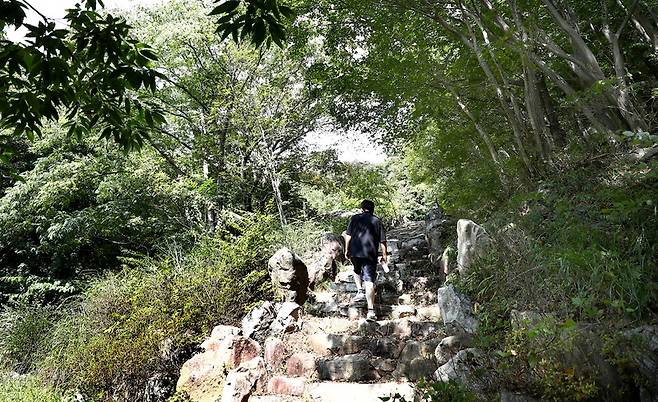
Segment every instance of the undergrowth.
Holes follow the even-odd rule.
[[[282,230],[271,217],[254,215],[239,217],[235,215],[214,236],[202,240],[191,250],[172,249],[159,258],[124,258],[125,269],[92,282],[84,293],[57,309],[22,306],[6,310],[0,319],[0,348],[8,369],[23,372],[37,368],[41,377],[51,383],[78,390],[93,400],[140,400],[145,397],[147,380],[156,374],[165,374],[164,379],[170,386],[175,383],[181,364],[194,353],[196,345],[218,324],[237,324],[247,311],[259,301],[273,298],[266,261],[278,247],[287,246],[299,253],[315,245],[325,226],[313,223],[298,223]]]
[[[476,346],[496,354],[500,360],[498,376],[509,389],[523,389],[548,400],[588,400],[605,394],[606,373],[580,370],[564,351],[574,353],[574,344],[598,344],[643,322],[656,322],[658,307],[658,216],[658,163],[630,165],[613,154],[606,159],[573,161],[537,185],[535,190],[514,195],[506,207],[492,214],[485,226],[492,239],[487,253],[470,267],[467,274],[453,280],[460,289],[471,296],[476,303],[481,326],[475,341]],[[510,323],[512,310],[543,314],[542,324],[515,329]],[[605,367],[607,363],[602,361],[598,366]]]
[[[7,402],[72,402],[75,398],[65,394],[59,390],[45,384],[37,378],[33,376],[19,376],[0,373],[0,401]]]

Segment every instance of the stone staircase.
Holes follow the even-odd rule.
[[[309,294],[309,302],[305,303],[300,331],[283,336],[280,341],[283,347],[278,346],[279,340],[266,340],[265,351],[266,365],[272,374],[265,390],[250,397],[249,401],[302,401],[343,402],[347,400],[379,402],[381,397],[399,394],[412,401],[415,382],[423,377],[431,378],[438,365],[434,354],[438,344],[446,335],[436,303],[436,290],[440,284],[438,274],[433,272],[427,257],[428,249],[424,233],[424,222],[411,222],[388,232],[387,239],[389,254],[389,273],[378,266],[375,307],[378,321],[364,320],[367,310],[365,304],[355,306],[350,302],[357,290],[350,265],[345,266],[333,282]],[[267,351],[279,348],[289,357],[280,359],[270,358],[274,354]]]
[[[436,300],[436,290],[440,284],[440,276],[432,269],[427,255],[429,251],[424,232],[424,222],[411,222],[388,232],[387,239],[389,254],[389,273],[384,272],[382,266],[378,265],[377,271],[375,309],[379,319],[393,319],[416,315],[430,319],[439,319],[437,309],[433,305]],[[341,316],[353,319],[365,318],[367,311],[366,305],[357,306],[351,305],[350,301],[357,291],[350,265],[346,270],[339,272],[334,282],[329,284],[328,288],[311,292],[306,311],[310,314],[318,316]]]
[[[230,339],[226,347],[231,358],[222,357],[224,363],[233,361],[232,365],[217,368],[217,372],[233,368],[221,385],[223,389],[221,398],[191,397],[192,400],[257,402],[288,401],[344,402],[348,401],[379,402],[380,398],[400,394],[409,401],[413,400],[414,384],[421,378],[432,378],[439,365],[435,352],[442,339],[454,333],[443,323],[437,301],[437,290],[441,284],[439,274],[432,269],[427,257],[428,249],[424,232],[425,222],[411,222],[388,232],[387,237],[390,257],[388,274],[379,265],[376,292],[376,321],[365,320],[366,306],[354,306],[350,302],[356,290],[350,265],[346,265],[333,282],[322,284],[308,294],[308,300],[296,314],[294,328],[261,340],[263,347],[253,339],[237,336],[238,328],[213,332],[217,345]],[[185,379],[189,383],[208,381],[208,375]],[[234,346],[239,337],[242,346]]]

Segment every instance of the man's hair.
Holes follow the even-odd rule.
[[[375,205],[373,201],[369,200],[363,200],[361,203],[361,208],[364,210],[371,212],[371,213],[374,212]]]

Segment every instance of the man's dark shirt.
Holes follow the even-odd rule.
[[[381,221],[378,217],[368,212],[364,212],[351,217],[346,233],[351,237],[349,248],[350,257],[365,258],[372,261],[377,261],[379,246],[380,242],[386,241],[386,237],[385,230]]]

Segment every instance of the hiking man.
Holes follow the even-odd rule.
[[[383,264],[387,263],[388,257],[385,231],[381,220],[373,214],[375,205],[371,200],[362,200],[361,205],[362,213],[351,216],[346,232],[345,257],[351,260],[354,268],[354,278],[358,292],[352,301],[356,303],[367,301],[368,312],[367,319],[372,320],[377,318],[374,308],[376,272],[378,261],[379,244],[383,245],[381,261]]]

